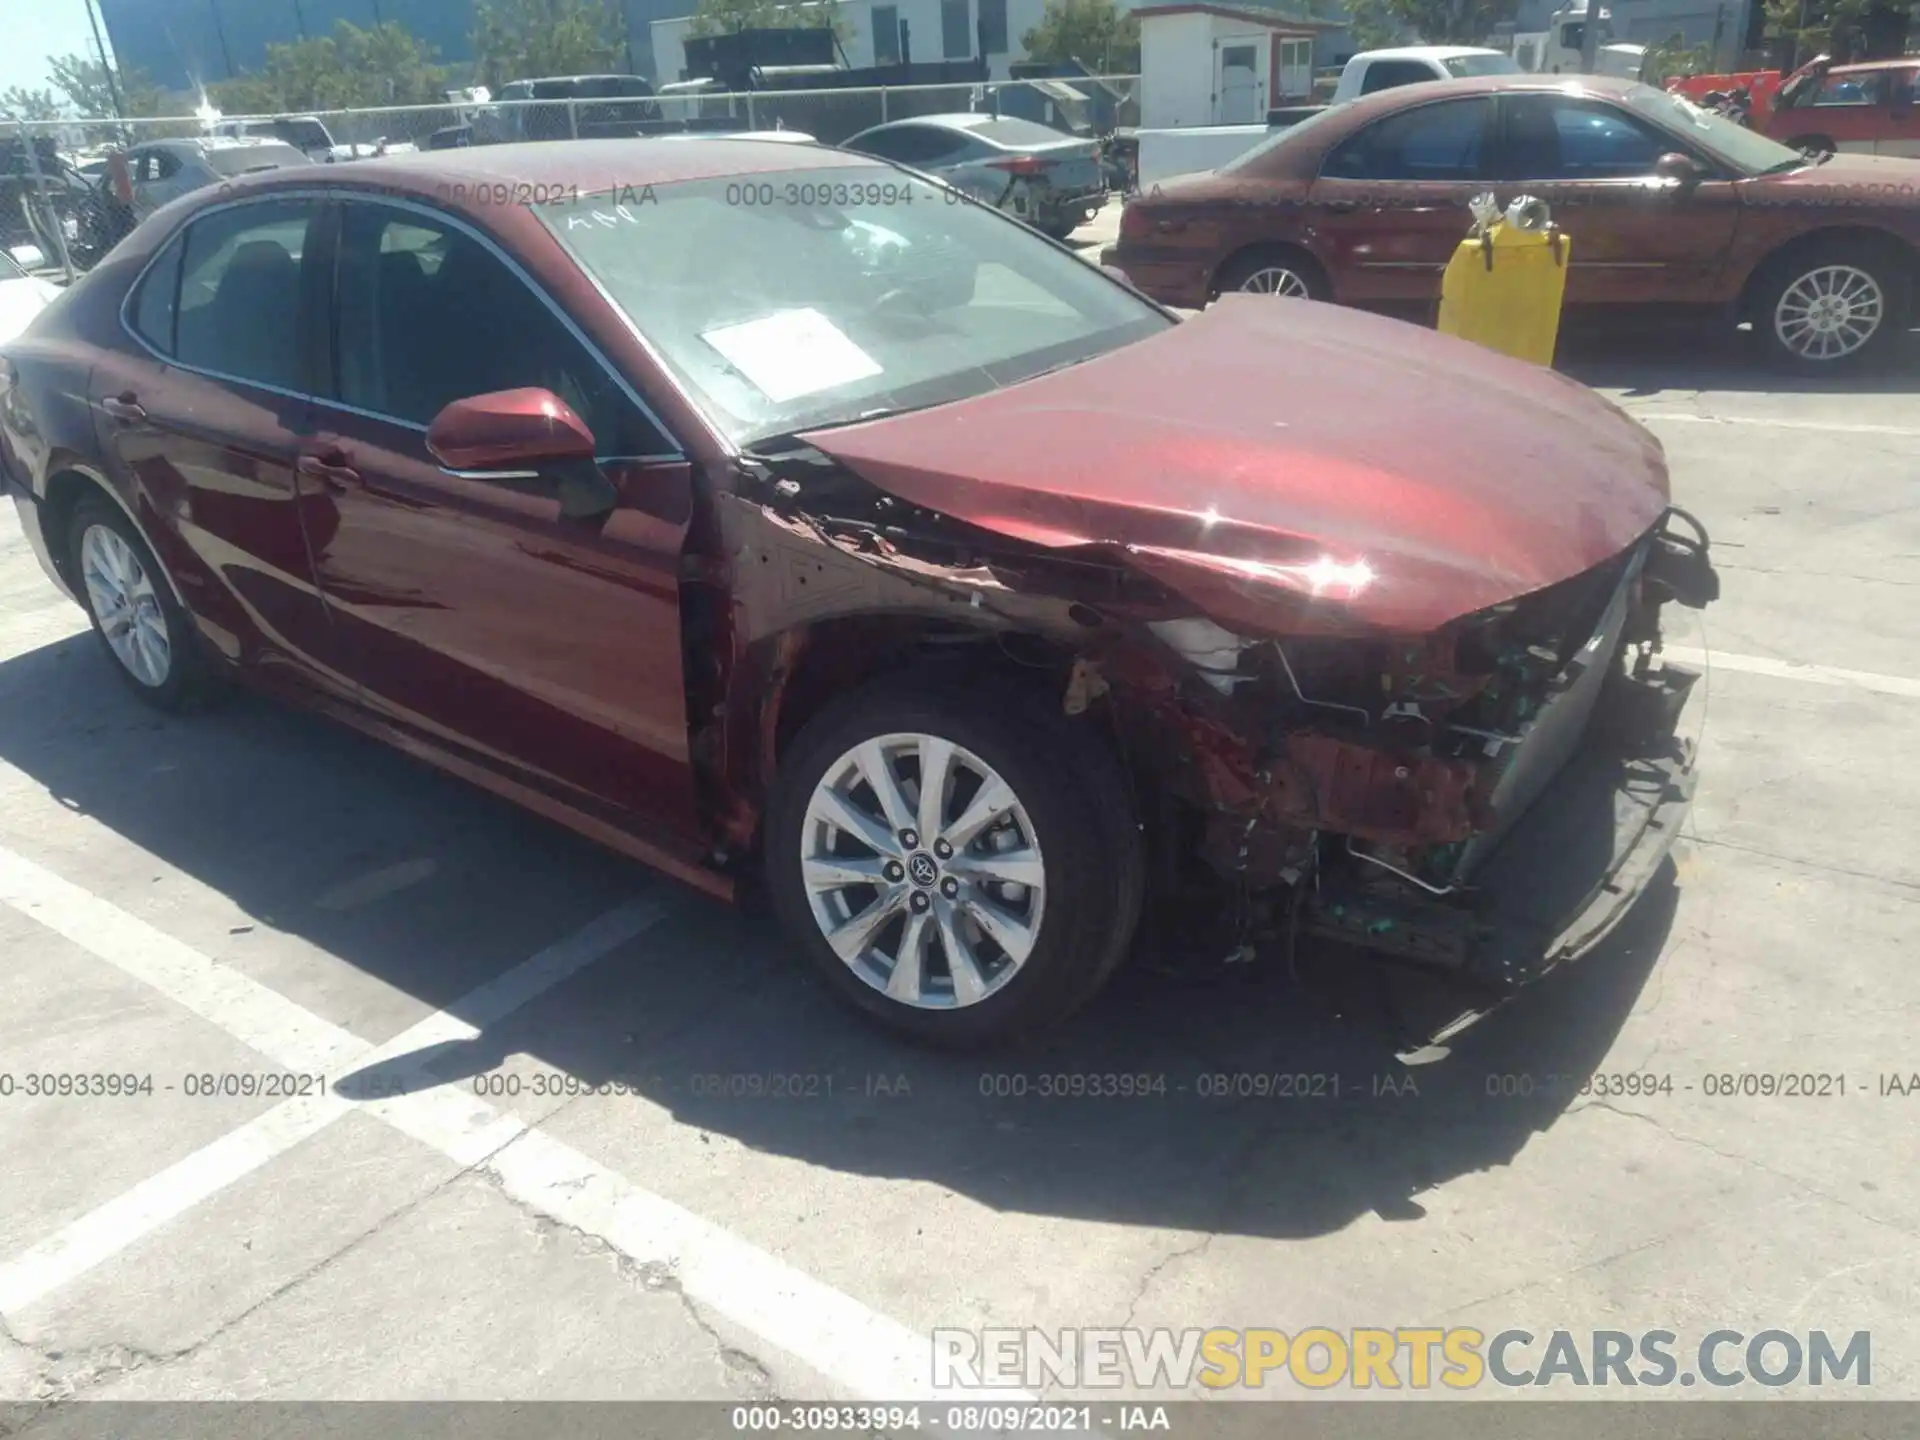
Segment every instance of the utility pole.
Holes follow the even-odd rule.
[[[1593,74],[1596,68],[1599,40],[1601,9],[1599,0],[1586,0],[1585,17],[1582,30],[1581,61],[1581,74]]]
[[[236,75],[217,0],[208,0],[226,71],[226,78],[231,79]]]
[[[291,0],[296,20],[296,27],[302,40],[309,38],[303,10],[299,0]]]

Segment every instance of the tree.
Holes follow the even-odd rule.
[[[1670,78],[1707,73],[1713,66],[1712,46],[1704,44],[1689,46],[1681,32],[1675,32],[1666,40],[1648,47],[1641,77],[1647,84],[1661,86]]]
[[[162,114],[163,94],[138,70],[117,69],[111,73],[97,61],[78,54],[69,54],[62,57],[49,57],[48,68],[54,87],[63,94],[74,112],[85,118],[112,119],[118,109],[128,116],[148,116]],[[114,103],[117,87],[119,106]]]
[[[433,63],[431,49],[394,21],[364,29],[340,20],[333,35],[269,45],[263,72],[217,83],[211,97],[225,113],[264,114],[433,103],[441,100],[446,78],[444,68]]]
[[[1347,27],[1357,50],[1386,48],[1399,42],[1403,25],[1390,0],[1350,0],[1347,10]]]
[[[1097,75],[1137,74],[1140,67],[1140,21],[1131,13],[1122,15],[1112,0],[1048,0],[1039,25],[1025,33],[1021,42],[1031,59],[1051,63],[1076,62]]]
[[[806,28],[831,28],[842,41],[851,37],[850,29],[841,18],[837,0],[803,0],[799,3],[784,3],[780,0],[701,0],[692,17],[689,33],[697,37],[755,29]]]
[[[1794,50],[1786,62],[1790,69],[1820,53],[1831,54],[1837,62],[1899,57],[1905,50],[1914,19],[1908,0],[1767,0],[1768,31]]]
[[[64,112],[50,90],[43,88],[32,90],[16,85],[0,93],[0,118],[14,121],[33,122],[57,121],[64,118]]]
[[[606,0],[479,0],[473,37],[478,82],[495,89],[516,79],[610,71],[623,57],[625,41],[621,22]]]

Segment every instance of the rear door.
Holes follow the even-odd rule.
[[[334,669],[331,631],[318,594],[303,532],[304,491],[295,467],[314,415],[310,400],[324,287],[326,206],[315,197],[257,199],[205,210],[163,248],[133,289],[124,315],[137,345],[103,352],[90,385],[101,449],[158,543],[182,543],[196,563],[174,566],[208,637],[229,657],[258,667],[263,676],[351,691]]]
[[[1485,184],[1496,107],[1487,96],[1426,102],[1388,115],[1350,137],[1328,154],[1309,193],[1309,215],[1340,300],[1352,303],[1411,302],[1437,300],[1443,270],[1472,223],[1468,203]]]
[[[691,465],[625,381],[521,269],[467,225],[424,207],[354,198],[342,202],[331,372],[307,452],[326,489],[309,529],[320,583],[365,704],[410,735],[588,811],[646,818],[672,830],[691,829],[693,811],[678,591],[680,556],[692,510]],[[603,523],[562,519],[557,493],[533,476],[491,482],[444,471],[425,447],[427,426],[451,400],[517,387],[546,387],[571,405],[595,434],[601,464],[623,497]]]
[[[1876,154],[1907,158],[1920,159],[1920,107],[1916,107],[1916,100],[1920,98],[1920,64],[1887,71],[1886,92],[1888,101],[1876,143]]]
[[[1492,169],[1497,199],[1504,205],[1526,193],[1546,201],[1572,243],[1566,298],[1568,304],[1695,303],[1708,299],[1738,222],[1739,204],[1734,181],[1719,174],[1711,158],[1611,103],[1554,92],[1508,94],[1502,98],[1502,121]],[[1709,169],[1709,177],[1687,186],[1656,174],[1656,163],[1663,153],[1687,153]]]

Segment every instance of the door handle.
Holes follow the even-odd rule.
[[[337,450],[322,455],[304,454],[297,459],[296,468],[300,474],[320,481],[328,489],[336,493],[359,487],[364,483],[358,472],[346,463],[346,457]]]
[[[138,423],[146,420],[147,414],[143,406],[139,404],[133,392],[124,392],[121,396],[104,398],[100,403],[103,411],[112,418],[127,423]]]

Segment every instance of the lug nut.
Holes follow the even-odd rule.
[[[935,841],[934,852],[937,857],[943,860],[951,858],[953,851],[951,844],[943,839]]]
[[[930,898],[926,892],[917,890],[911,896],[910,903],[912,910],[917,913],[925,913],[930,905]]]
[[[905,829],[899,832],[899,838],[902,845],[910,849],[917,847],[919,840],[918,833],[911,829]]]
[[[883,875],[890,881],[897,882],[904,878],[904,867],[897,861],[889,861],[883,868]]]
[[[947,898],[951,899],[956,897],[958,893],[958,881],[952,877],[947,877],[942,881],[941,892]]]

